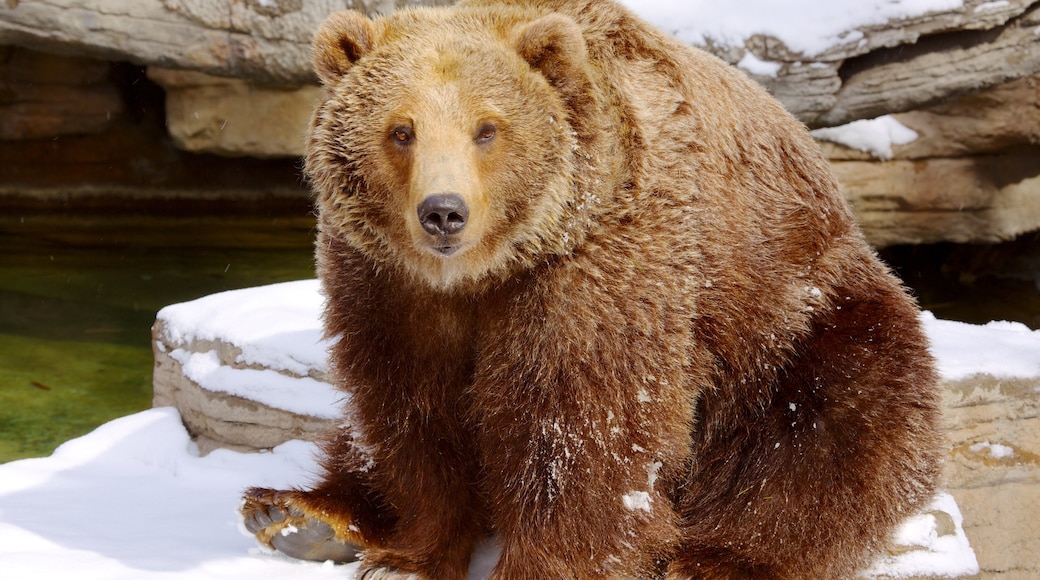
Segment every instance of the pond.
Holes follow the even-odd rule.
[[[164,217],[152,215],[97,215],[27,214],[5,211],[0,217],[0,381],[0,462],[48,454],[60,443],[88,432],[105,421],[151,407],[152,354],[149,333],[158,308],[224,290],[313,277],[313,218],[302,212],[273,215]]]
[[[107,421],[152,406],[150,329],[157,311],[164,306],[224,290],[313,277],[314,218],[297,208],[266,213],[176,216],[120,214],[72,214],[6,211],[0,215],[0,382],[0,462],[49,454],[56,446]],[[941,317],[979,323],[994,319],[1018,320],[1040,328],[1040,237],[1034,235],[998,246],[939,246],[891,248],[882,253],[905,279],[923,305]]]

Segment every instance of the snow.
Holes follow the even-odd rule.
[[[645,491],[632,491],[622,495],[622,501],[625,508],[630,511],[635,511],[640,510],[648,513],[652,512],[651,503],[652,499],[649,493]]]
[[[974,8],[974,12],[977,13],[994,9],[1005,7],[1009,5],[1009,2],[1006,0],[999,0],[997,1],[987,2],[979,5]]]
[[[842,126],[817,129],[810,132],[817,139],[838,143],[847,147],[866,152],[881,160],[890,160],[893,156],[893,145],[905,145],[915,141],[918,137],[917,133],[904,125],[890,115],[886,115],[870,120],[858,120]]]
[[[221,364],[217,352],[191,353],[181,349],[171,351],[170,356],[181,363],[184,375],[204,389],[238,396],[276,408],[290,411],[294,413],[329,419],[339,418],[345,395],[328,383],[308,377],[292,377],[268,369],[240,369]]]
[[[992,443],[988,441],[983,441],[970,446],[969,450],[975,453],[979,453],[986,451],[989,457],[997,460],[1007,458],[1014,457],[1016,454],[1013,448],[1005,445]]]
[[[1015,322],[995,321],[980,326],[938,319],[931,313],[922,313],[922,322],[931,342],[931,351],[937,359],[939,372],[946,380],[959,380],[981,372],[1003,378],[1026,378],[1040,376],[1040,330],[1032,330],[1023,324]]]
[[[231,291],[214,294],[192,301],[168,306],[159,311],[156,318],[163,322],[163,338],[169,344],[184,344],[195,341],[220,341],[236,345],[242,350],[237,363],[261,365],[305,377],[313,369],[323,372],[327,370],[326,357],[329,341],[322,340],[322,328],[314,322],[320,318],[324,302],[317,279],[262,286],[247,293]]]
[[[979,572],[977,561],[962,527],[963,519],[953,497],[948,494],[940,494],[924,512],[911,518],[900,527],[894,538],[894,543],[911,549],[898,555],[881,557],[864,575],[897,578],[904,578],[912,576],[941,577],[956,577]],[[936,516],[936,511],[952,516],[956,534],[938,535],[941,524]]]
[[[259,550],[253,539],[240,533],[237,509],[241,490],[252,485],[276,487],[307,486],[316,472],[314,444],[290,441],[267,453],[245,454],[219,449],[201,458],[173,408],[158,408],[115,420],[78,439],[65,443],[49,457],[0,464],[0,564],[5,578],[160,579],[191,577],[203,580],[263,576],[285,578],[347,578],[357,565],[336,567],[295,561]],[[169,353],[184,365],[184,372],[206,389],[222,390],[320,417],[340,405],[331,386],[306,376],[310,369],[324,369],[328,342],[321,340],[321,290],[317,281],[308,280],[223,293],[162,309],[165,339],[178,346]],[[1040,333],[1017,323],[993,322],[979,326],[937,319],[928,312],[921,317],[942,377],[960,380],[978,372],[1005,377],[1040,377]],[[870,574],[903,577],[922,571],[952,575],[978,569],[960,524],[960,514],[952,497],[942,494],[935,506],[954,518],[957,534],[939,535],[936,515],[925,513],[907,522],[900,531],[900,542],[914,549],[876,563]],[[215,351],[189,352],[182,348],[191,339],[224,341],[242,348],[241,358],[256,368],[236,368],[221,363]],[[475,553],[470,578],[485,578],[497,557],[496,546],[490,542]],[[651,494],[636,490],[621,495],[621,505],[630,510],[651,510]],[[972,450],[999,459],[1014,456],[1013,448],[985,441],[972,445]],[[653,489],[661,463],[652,461],[647,468],[649,490]],[[294,376],[258,368],[269,365],[300,375]]]
[[[755,35],[766,35],[776,38],[793,51],[808,57],[816,56],[833,47],[855,43],[863,40],[862,27],[883,24],[891,20],[916,17],[930,12],[956,10],[963,7],[963,0],[860,0],[853,2],[842,2],[818,0],[742,0],[738,2],[723,2],[716,0],[621,0],[631,9],[664,30],[691,44],[702,46],[712,43],[726,47],[743,47],[745,39]]]
[[[759,59],[748,50],[736,66],[752,74],[761,76],[776,77],[782,67],[782,63],[766,61]]]

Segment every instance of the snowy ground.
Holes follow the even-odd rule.
[[[0,464],[0,567],[4,578],[157,579],[188,577],[204,580],[256,576],[287,578],[349,577],[356,565],[338,567],[298,562],[261,552],[252,540],[239,533],[237,510],[240,491],[251,484],[276,487],[307,484],[315,470],[312,445],[294,440],[262,455],[219,450],[200,458],[174,409],[160,407],[108,423],[87,436],[66,443],[50,457]],[[302,281],[219,294],[167,308],[160,313],[170,338],[227,340],[241,346],[243,360],[283,368],[322,365],[319,315],[321,303],[317,281]],[[937,319],[926,312],[922,317],[944,378],[960,379],[982,371],[1002,376],[1040,377],[1040,333],[1017,323],[995,322],[981,327]],[[879,563],[874,572],[903,577],[923,571],[953,575],[972,571],[978,566],[963,534],[937,537],[934,517],[924,515],[909,521],[900,534],[903,544],[928,548]],[[276,371],[260,371],[254,378],[272,378],[262,396],[275,404],[289,399],[294,385],[280,380]],[[484,547],[477,555],[471,577],[484,578],[495,557],[493,547]],[[951,497],[942,495],[937,506],[959,518],[959,513]],[[293,304],[293,315],[279,316],[277,310]]]

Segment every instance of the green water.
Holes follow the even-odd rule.
[[[0,462],[48,454],[58,445],[111,419],[151,407],[151,362],[150,329],[158,308],[228,289],[313,277],[313,218],[306,215],[196,217],[19,215],[7,212],[0,219]]]

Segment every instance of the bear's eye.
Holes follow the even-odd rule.
[[[478,144],[482,144],[490,142],[495,138],[497,130],[496,126],[490,123],[486,123],[481,125],[476,134],[475,140]]]
[[[391,132],[391,139],[395,144],[404,146],[409,144],[414,140],[414,135],[411,128],[402,126],[394,128]]]

